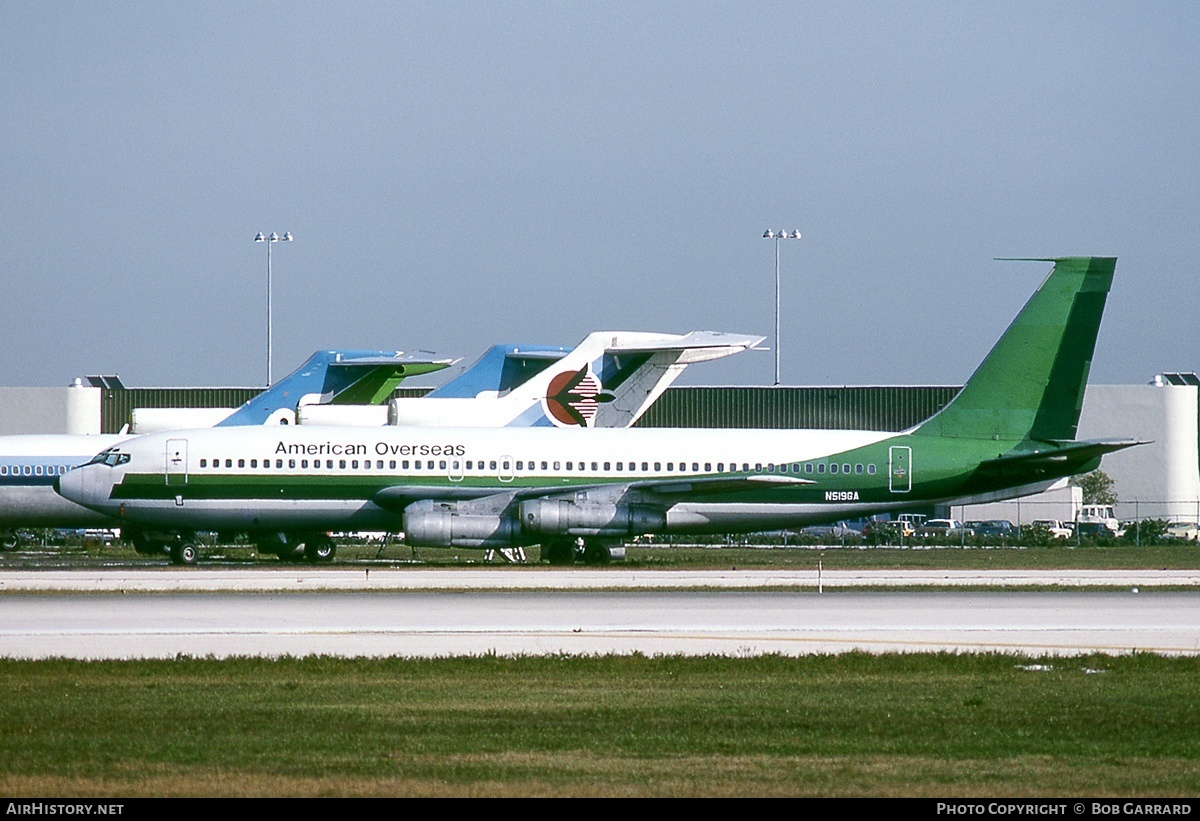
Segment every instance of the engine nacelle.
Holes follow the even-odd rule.
[[[460,512],[457,503],[447,503],[424,500],[408,506],[404,514],[405,541],[410,545],[433,547],[506,547],[516,544],[515,538],[519,533],[519,529],[510,516],[469,513]]]
[[[579,503],[571,500],[551,499],[537,499],[521,502],[519,507],[521,530],[529,534],[588,536],[633,536],[664,529],[666,522],[665,512],[657,508],[641,505],[593,503]]]
[[[130,434],[148,434],[187,429],[197,429],[213,427],[235,412],[237,408],[134,408],[131,412]]]
[[[300,406],[296,413],[296,424],[313,426],[318,425],[341,426],[383,426],[387,424],[388,412],[385,406],[374,406],[313,404]]]

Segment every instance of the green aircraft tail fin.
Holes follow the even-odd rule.
[[[1115,269],[1115,258],[1095,257],[1053,258],[1054,268],[952,402],[916,429],[916,433],[950,437],[1005,440],[1069,440],[1075,437],[1100,322]]]

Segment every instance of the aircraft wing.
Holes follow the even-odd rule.
[[[585,491],[590,498],[621,499],[631,493],[653,494],[665,497],[696,492],[719,494],[776,486],[796,486],[814,484],[811,480],[776,474],[754,474],[747,476],[718,476],[677,479],[656,479],[627,482],[564,486],[560,484],[551,484],[535,487],[518,487],[511,490],[479,496],[479,490],[468,487],[407,485],[397,485],[379,490],[371,499],[385,509],[401,511],[414,502],[431,499],[448,501],[471,500],[472,505],[490,509],[501,509],[514,501],[537,498],[552,498],[558,496],[572,496]]]
[[[754,474],[741,476],[730,476],[692,477],[684,479],[659,479],[633,482],[629,484],[629,489],[649,492],[664,495],[684,494],[696,492],[711,493],[734,493],[750,489],[759,489],[767,487],[797,486],[815,484],[812,480],[781,474]]]

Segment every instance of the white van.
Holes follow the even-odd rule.
[[[1101,527],[1108,530],[1113,537],[1119,536],[1121,532],[1120,523],[1115,517],[1112,505],[1100,504],[1082,505],[1081,510],[1076,520],[1077,530],[1081,524],[1089,526],[1079,530],[1080,533],[1096,532]]]

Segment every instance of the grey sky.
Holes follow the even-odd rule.
[[[470,358],[495,341],[572,344],[592,329],[772,332],[774,243],[760,237],[765,228],[800,228],[805,239],[784,244],[783,378],[788,383],[954,383],[965,379],[1048,270],[1048,265],[993,262],[997,256],[1117,255],[1117,277],[1099,343],[1093,382],[1142,382],[1161,370],[1196,370],[1200,292],[1200,7],[1193,3],[245,3],[38,3],[0,1],[0,316],[8,346],[0,385],[60,385],[83,373],[119,372],[130,385],[257,384],[265,378],[265,250],[251,241],[256,231],[292,231],[297,241],[275,247],[275,374],[282,375],[320,347],[420,348]],[[694,370],[692,383],[767,383],[774,359],[762,352]]]

